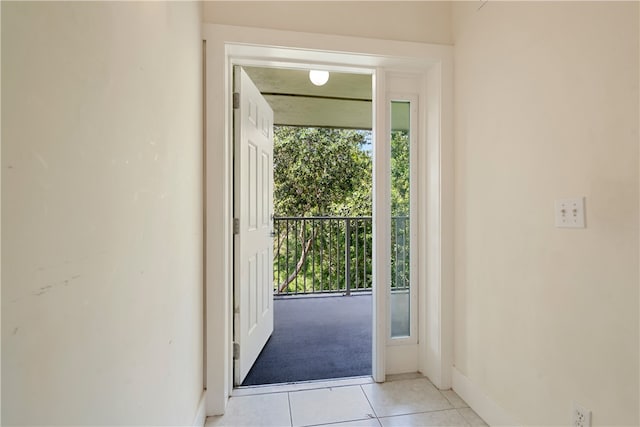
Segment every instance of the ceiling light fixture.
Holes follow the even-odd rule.
[[[327,82],[329,78],[329,71],[311,70],[309,72],[309,78],[312,83],[317,86],[321,86],[327,83]]]

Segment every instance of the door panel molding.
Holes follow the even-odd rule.
[[[273,257],[272,224],[269,216],[272,211],[273,173],[272,159],[273,153],[273,111],[243,68],[237,65],[234,69],[234,93],[238,93],[239,103],[234,110],[234,216],[240,224],[234,238],[234,341],[237,345],[237,353],[234,359],[234,385],[242,383],[273,331],[274,317],[271,301],[272,297]]]

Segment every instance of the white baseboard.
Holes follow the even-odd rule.
[[[519,424],[502,408],[491,399],[480,389],[478,385],[462,374],[454,367],[452,369],[452,376],[453,390],[486,422],[491,426],[518,426]]]
[[[191,425],[195,427],[204,427],[206,420],[206,391],[203,391],[201,398],[198,405],[194,419]]]

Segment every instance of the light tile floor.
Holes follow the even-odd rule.
[[[452,390],[440,391],[425,377],[411,375],[395,377],[384,383],[378,384],[367,378],[276,386],[238,389],[230,399],[224,416],[207,418],[206,427],[256,427],[261,426],[284,427],[322,426],[380,427],[403,426],[486,426],[483,420]]]

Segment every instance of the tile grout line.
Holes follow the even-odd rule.
[[[414,412],[410,412],[401,414],[389,415],[378,417],[379,418],[387,418],[398,417],[402,416],[411,415],[428,414],[432,413],[448,411],[453,411],[451,410],[458,412],[459,410],[458,408],[450,407],[452,408],[448,408],[433,410]],[[463,418],[466,422],[466,418],[461,414],[460,414]],[[460,408],[463,409],[467,409],[465,408]]]
[[[261,386],[248,386],[236,389],[241,393],[231,397],[243,397],[247,396],[271,394],[316,390],[331,388],[348,387],[372,384],[372,382],[364,382],[366,383],[346,384],[338,384],[318,386],[316,387],[311,386],[308,388],[304,386],[298,389],[289,389],[290,384],[286,384],[266,385],[265,388],[270,387],[276,388],[279,387],[288,388],[281,390],[270,390],[260,391]],[[302,383],[291,383],[294,384],[300,384],[305,385],[311,383],[300,382]],[[252,389],[256,391],[252,393]]]
[[[456,408],[456,410],[459,415],[464,421],[467,425],[467,426],[471,426],[472,425],[470,421],[461,413],[460,408]]]
[[[287,392],[288,404],[290,420],[290,427],[293,427],[293,421],[291,404],[290,395],[291,392]]]
[[[370,406],[371,411],[374,413],[372,417],[370,413],[369,416],[365,418],[357,418],[335,421],[328,422],[324,422],[317,424],[304,424],[299,427],[315,427],[327,425],[340,425],[344,423],[349,422],[365,421],[375,419],[380,427],[382,427],[382,425],[378,418],[372,405],[363,389],[361,384],[348,386],[354,388],[359,387],[365,398]],[[293,423],[292,410],[290,396],[291,393],[296,393],[310,391],[312,390],[300,390],[298,391],[294,391],[288,392],[289,400],[290,417],[291,421],[291,427],[293,427]],[[341,388],[346,386],[342,386],[336,387],[331,386],[313,390],[313,391],[320,390],[331,390],[334,388]]]
[[[370,400],[368,396],[361,385],[359,386],[362,392],[370,406],[374,416],[377,421],[378,419],[378,422],[381,426],[381,423],[373,405]]]
[[[471,411],[475,416],[474,418],[477,417],[483,424],[484,425],[488,427],[488,423],[477,414],[473,408],[469,407],[465,408],[459,408],[458,410],[463,419],[467,422],[469,426],[474,426],[473,421],[469,420],[469,418],[462,413],[461,409],[467,409]],[[476,421],[476,419],[473,420]]]
[[[470,408],[467,402],[460,398],[460,402],[461,401],[467,406],[459,407],[455,406],[454,402],[451,401],[444,393],[444,391],[451,391],[457,395],[455,396],[458,396],[453,389],[441,390],[436,388],[445,399],[452,405],[454,409],[459,409]]]
[[[230,397],[237,398],[241,398],[257,396],[273,395],[289,393],[295,391],[283,390],[281,391],[268,391],[256,393],[244,394],[238,394],[230,396]]]
[[[352,419],[337,421],[327,422],[329,423],[312,424],[301,426],[302,427],[319,427],[337,425],[342,425],[345,423],[351,423],[361,421],[366,421],[374,419],[378,421],[379,425],[380,423],[378,418],[355,418],[357,419]]]

